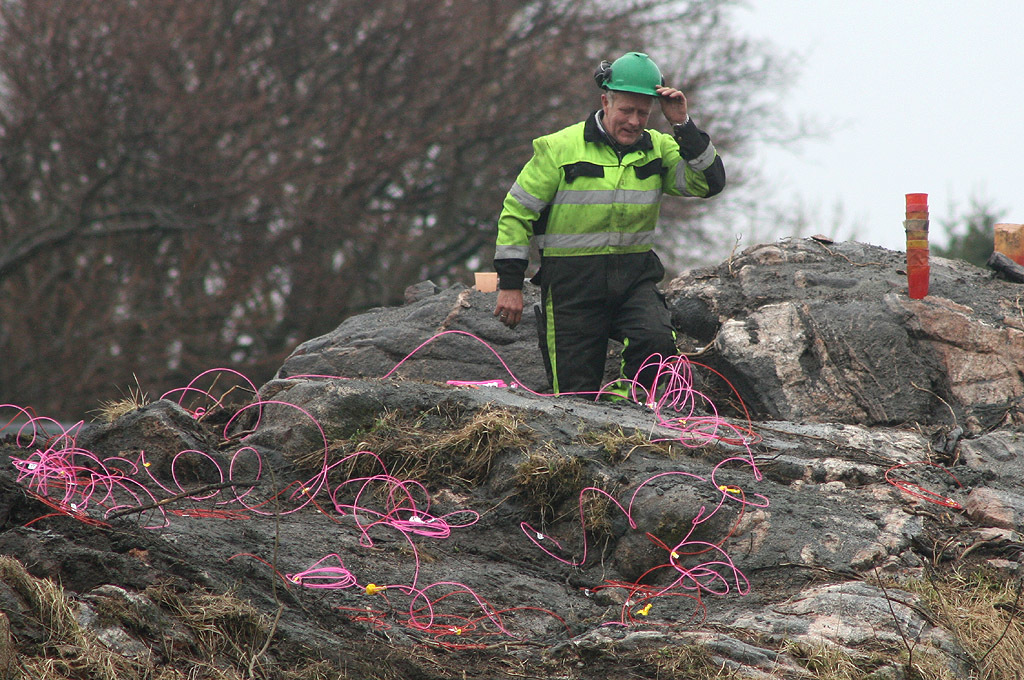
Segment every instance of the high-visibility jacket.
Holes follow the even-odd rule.
[[[532,157],[523,168],[504,201],[498,224],[495,263],[502,289],[521,288],[532,240],[546,257],[647,252],[652,247],[663,195],[709,197],[719,193],[725,186],[724,166],[708,136],[691,121],[675,128],[675,136],[646,129],[637,142],[626,150],[616,149],[605,136],[593,114],[587,120],[534,140]]]

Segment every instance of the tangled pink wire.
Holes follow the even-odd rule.
[[[225,469],[217,456],[195,450],[181,451],[171,458],[169,480],[158,479],[143,451],[133,459],[118,456],[102,459],[75,444],[82,422],[64,430],[55,420],[34,417],[26,410],[9,404],[0,409],[16,409],[15,418],[25,420],[15,435],[16,446],[32,453],[12,459],[19,482],[40,495],[53,498],[60,507],[79,514],[93,509],[105,517],[116,511],[153,505],[160,521],[145,528],[165,528],[171,520],[156,496],[187,493],[177,474],[178,459],[201,460],[225,487],[187,496],[188,500],[240,508],[257,515],[291,514],[315,505],[319,511],[328,506],[340,517],[351,519],[363,546],[373,546],[372,530],[396,531],[409,546],[414,564],[409,582],[362,586],[337,553],[330,553],[304,569],[282,575],[290,583],[316,589],[364,589],[367,594],[399,593],[409,599],[406,625],[421,630],[464,630],[486,621],[503,634],[511,635],[498,610],[463,583],[445,581],[420,587],[421,566],[417,541],[448,539],[453,531],[468,529],[480,519],[476,511],[465,509],[440,515],[432,514],[430,493],[421,482],[392,476],[378,455],[363,450],[331,463],[329,442],[321,424],[307,410],[284,401],[258,400],[235,411],[222,430],[226,442],[243,421],[256,431],[269,409],[293,410],[313,425],[323,454],[321,468],[307,480],[292,482],[281,496],[291,504],[285,509],[267,509],[267,501],[256,501],[252,494],[264,471],[258,449],[245,443],[247,435],[234,435],[239,443]],[[749,593],[749,583],[721,544],[691,539],[693,531],[725,507],[767,507],[767,498],[756,493],[740,494],[715,480],[723,464],[745,464],[756,482],[761,478],[749,446],[757,439],[747,426],[737,425],[720,416],[709,398],[694,388],[693,366],[685,357],[651,357],[644,368],[654,368],[653,386],[631,385],[631,398],[652,408],[656,427],[667,433],[664,438],[692,448],[715,442],[747,451],[747,457],[731,456],[717,465],[708,477],[680,471],[657,474],[638,485],[625,505],[600,488],[588,487],[580,492],[579,505],[582,556],[577,560],[567,557],[561,543],[524,522],[521,527],[528,540],[548,556],[569,566],[584,565],[588,552],[584,507],[585,494],[605,495],[634,529],[639,529],[632,508],[640,491],[657,480],[672,477],[719,490],[716,506],[699,510],[686,537],[667,549],[663,568],[674,570],[676,576],[666,587],[643,589],[641,602],[688,593],[721,595]],[[185,387],[165,393],[198,420],[222,405],[225,395],[217,397],[201,383],[224,376],[257,394],[255,385],[231,369],[216,369],[200,374]],[[495,350],[474,334],[449,329],[420,344],[381,378],[389,378],[418,351],[445,336],[463,336],[484,344],[491,351],[511,381],[450,381],[456,384],[518,387],[539,396],[548,396],[526,389]],[[464,595],[480,613],[478,617],[455,616],[461,626],[449,627],[450,615],[437,612],[437,604]],[[334,480],[341,466],[355,457],[371,457],[378,474]],[[237,479],[238,469],[256,469],[255,478]],[[691,565],[682,558],[705,553],[710,557]],[[627,607],[618,624],[636,622]],[[339,376],[293,376],[289,379],[315,378],[343,379]],[[640,585],[627,585],[633,593],[641,592]],[[250,458],[255,464],[242,466]]]

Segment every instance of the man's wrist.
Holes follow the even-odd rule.
[[[499,274],[498,290],[522,290],[524,283],[524,277],[522,274],[516,275],[511,275],[507,274],[503,276]]]
[[[678,130],[682,128],[688,124],[690,120],[689,114],[686,114],[685,118],[682,122],[676,123],[672,125],[674,131]]]

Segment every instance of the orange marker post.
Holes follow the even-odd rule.
[[[928,294],[930,273],[928,237],[929,220],[927,194],[923,193],[907,193],[906,198],[906,218],[904,225],[906,232],[908,294],[911,299],[921,299]]]

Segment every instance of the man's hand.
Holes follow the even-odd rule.
[[[504,324],[510,328],[515,328],[517,324],[521,321],[523,308],[523,294],[521,289],[500,289],[498,292],[496,307],[493,314]]]
[[[659,85],[656,89],[660,100],[662,111],[667,121],[672,125],[685,123],[688,119],[687,101],[682,91],[672,88]]]

